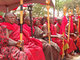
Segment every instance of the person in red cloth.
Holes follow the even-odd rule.
[[[77,25],[75,23],[75,18],[73,17],[71,17],[71,27],[70,32],[70,36],[73,40],[74,42],[77,37],[76,32],[77,34]]]
[[[80,16],[76,16],[76,20],[75,18],[74,23],[76,24],[77,28],[77,31],[75,33],[77,34],[77,38],[75,39],[75,43],[77,47],[77,48],[76,52],[79,53],[80,53],[80,36],[79,38],[80,34],[80,22],[79,20],[79,25],[78,24],[78,18],[80,20]],[[78,25],[79,27],[78,29]]]
[[[56,33],[56,28],[53,24],[53,20],[50,16],[50,25],[51,37],[53,42],[57,43],[61,50],[60,50],[60,54],[62,55],[62,49],[61,49],[62,45],[61,46],[62,42],[60,42],[63,41],[59,39],[63,39],[62,36],[63,35],[57,34]],[[43,29],[41,30],[43,30],[46,35],[48,32],[47,27],[48,29],[47,24],[47,23],[46,21],[43,25]],[[45,38],[45,40],[48,40],[48,38]],[[55,37],[54,38],[54,36],[55,36]],[[57,39],[56,40],[56,38],[57,38]],[[60,41],[59,41],[59,40],[60,40]]]
[[[53,43],[54,42],[57,43],[60,48],[60,55],[64,54],[63,53],[63,44],[62,43],[64,38],[63,38],[62,34],[56,33],[60,31],[57,31],[56,26],[55,28],[55,24],[54,26],[52,22],[54,20],[50,19],[50,21],[51,25],[50,23],[51,27],[50,25],[51,33],[52,35],[56,35],[60,37],[52,38]],[[68,49],[66,48],[65,47],[67,47],[67,41],[65,40],[64,39],[65,43],[65,44],[64,50]],[[60,22],[60,21],[59,20],[59,22]]]
[[[66,49],[66,57],[68,57],[71,56],[68,54],[71,53],[72,51],[76,50],[76,47],[73,40],[70,38],[69,43],[67,39],[67,36],[66,33],[68,33],[65,30],[66,29],[66,25],[68,24],[66,22],[67,22],[66,16],[63,17],[63,21],[62,21],[62,19],[58,19],[58,22],[56,26],[57,27],[57,33],[59,33],[59,34],[63,34],[62,32],[64,32],[64,34],[66,38],[66,40],[63,40],[67,42],[67,45],[69,45],[69,47],[67,46],[68,48]],[[61,22],[63,23],[61,24]],[[63,25],[63,24],[65,24]],[[63,22],[64,22],[64,23]],[[64,28],[65,27],[65,28]],[[65,45],[64,46],[65,46]]]
[[[24,47],[24,52],[26,53],[28,60],[45,60],[45,58],[42,48],[42,44],[39,40],[34,38],[30,38],[29,32],[24,28],[24,27],[23,25],[23,35],[24,45],[23,49]],[[5,16],[5,21],[7,21],[1,24],[4,25],[5,25],[9,31],[9,38],[14,39],[12,40],[18,41],[20,38],[20,26],[16,24],[15,25],[16,20],[14,14],[10,13],[7,13]],[[28,26],[27,28],[29,28]],[[11,31],[12,31],[12,32],[11,33]]]
[[[42,26],[47,22],[47,17],[43,17],[40,21],[40,26],[42,30]]]
[[[44,34],[44,31],[43,31],[39,28],[39,23],[41,22],[39,20],[35,22],[35,26],[34,26],[35,31],[34,31],[34,37],[36,38],[42,42],[42,45],[43,45],[43,51],[45,55],[46,60],[60,60],[61,59],[61,56],[59,55],[59,51],[60,50],[57,44],[53,42],[51,42],[51,44],[48,43],[48,40],[46,40],[44,38],[48,37],[47,34]],[[24,21],[26,25],[28,25],[30,27],[30,24],[29,23],[30,23],[30,19],[26,17],[25,18]],[[43,26],[42,29],[43,29]],[[29,23],[28,22],[29,22]],[[27,26],[26,26],[27,27]],[[56,54],[55,54],[56,53]]]
[[[34,23],[34,26],[38,26],[41,30],[40,21],[41,20],[34,20],[36,21],[32,23]]]
[[[75,55],[73,51],[77,50],[76,45],[74,44],[71,45],[71,42],[75,43],[73,42],[75,42],[77,37],[76,32],[77,32],[77,28],[76,24],[75,24],[73,19],[75,18],[72,16],[68,17],[71,18],[70,25],[70,35],[69,46],[68,53],[72,54],[70,55]],[[68,23],[66,27],[67,29],[68,32],[68,28],[69,24]],[[71,49],[70,50],[70,48],[71,48]]]
[[[6,37],[7,33],[6,35],[6,27],[5,26],[1,26],[0,24],[0,60],[28,60],[25,52],[19,50],[17,46],[16,48],[16,46],[18,42],[15,41],[11,39]]]

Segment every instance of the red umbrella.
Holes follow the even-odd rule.
[[[0,11],[5,12],[6,12],[7,7],[9,11],[12,10],[20,5],[20,0],[0,0]],[[39,3],[46,4],[46,0],[23,0],[24,2],[24,4],[29,3]],[[51,1],[50,5],[53,6],[54,6],[51,0],[49,1]]]
[[[9,11],[19,6],[20,4],[20,0],[0,0],[0,11],[5,12],[6,12],[6,11],[8,7],[8,11]],[[32,0],[30,0],[24,0],[24,2],[28,2]]]

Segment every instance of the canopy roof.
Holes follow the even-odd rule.
[[[19,6],[20,4],[20,0],[0,0],[0,11],[5,12],[7,11],[7,7],[9,11]],[[29,3],[39,3],[46,4],[46,0],[23,0],[24,2],[24,4]],[[51,1],[50,5],[53,6],[54,6],[51,0],[49,1]]]

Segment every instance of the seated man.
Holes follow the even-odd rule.
[[[17,43],[17,42],[9,38],[6,38],[6,30],[5,26],[0,26],[0,60],[22,60],[20,59],[24,60],[28,60],[26,54],[22,51],[21,51],[16,47]]]
[[[48,36],[45,34],[43,34],[43,32],[38,26],[37,24],[35,27],[33,25],[33,29],[34,37],[38,39],[42,42],[43,47],[43,51],[45,55],[46,60],[60,60],[61,58],[59,54],[59,50],[60,50],[57,44],[53,42],[51,42],[51,46],[47,41],[46,42],[43,38]],[[24,21],[25,25],[24,23],[23,28],[24,26],[27,27],[28,26],[30,29],[30,22],[29,18],[25,17]],[[30,30],[27,28],[26,29],[30,31],[30,33],[31,35],[31,28]],[[38,24],[38,21],[37,22]]]
[[[67,32],[68,30],[66,30],[67,20],[65,16],[63,17],[63,19],[59,18],[57,19],[56,30],[57,31],[57,34],[63,34],[63,32],[64,32],[64,36],[65,36],[64,43],[66,44],[64,45],[65,55],[67,58],[72,58],[72,56],[70,54],[72,51],[76,50],[76,47],[73,40],[70,38],[68,42],[68,36],[67,35],[68,32]],[[62,23],[63,21],[66,20],[66,22],[64,23],[64,26],[63,26],[63,23]],[[63,29],[64,31],[62,31]],[[62,28],[62,27],[64,27]],[[61,45],[61,44],[60,45]]]
[[[24,39],[23,51],[26,52],[26,53],[28,60],[45,60],[45,57],[42,49],[42,45],[40,41],[39,40],[34,38],[30,38],[30,35],[28,31],[26,29],[29,27],[25,28],[24,27],[23,25],[23,41]],[[15,15],[11,13],[7,13],[5,16],[5,21],[7,21],[0,24],[3,25],[7,27],[9,33],[8,37],[9,35],[9,39],[10,38],[17,42],[20,38],[20,26],[14,23],[16,23]],[[37,56],[37,57],[36,58],[36,56]]]

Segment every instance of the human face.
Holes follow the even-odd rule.
[[[30,25],[30,21],[28,17],[24,19],[24,23],[28,25],[29,27]]]
[[[36,22],[37,27],[38,26],[40,25],[40,21],[38,19]]]
[[[62,20],[60,19],[58,20],[57,20],[60,25],[62,22]]]
[[[16,16],[13,14],[11,13],[7,15],[5,20],[10,23],[12,23],[10,24],[16,23]]]
[[[46,21],[45,19],[42,19],[41,22],[42,26]]]

